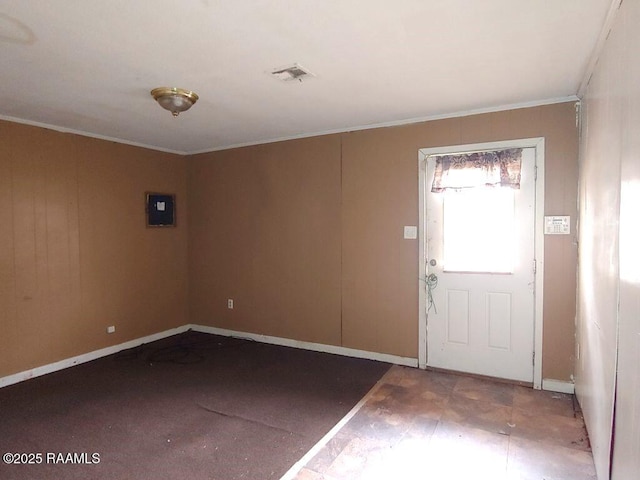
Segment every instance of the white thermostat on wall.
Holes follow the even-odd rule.
[[[545,216],[545,223],[544,234],[555,234],[566,235],[570,234],[570,216]]]

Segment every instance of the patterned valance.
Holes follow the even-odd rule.
[[[448,189],[461,189],[478,187],[482,186],[520,188],[522,148],[504,150],[440,156],[436,158],[435,172],[431,192],[442,192]]]

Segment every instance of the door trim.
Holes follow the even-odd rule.
[[[533,388],[542,389],[542,364],[544,257],[544,176],[545,141],[543,137],[531,138],[494,142],[423,148],[418,150],[418,165],[419,219],[418,230],[419,250],[418,254],[419,272],[418,282],[419,300],[418,364],[421,369],[427,368],[427,316],[426,307],[427,303],[425,283],[426,269],[424,262],[426,250],[425,224],[426,218],[426,197],[424,189],[426,178],[426,160],[428,156],[439,154],[449,154],[482,150],[518,148],[535,148],[536,174],[535,194],[534,251],[536,265],[534,299],[534,347],[533,370]]]

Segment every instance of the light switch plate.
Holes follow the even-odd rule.
[[[417,226],[404,226],[404,239],[417,239]]]

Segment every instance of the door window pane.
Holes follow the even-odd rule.
[[[510,188],[487,188],[479,187],[455,191],[447,190],[444,194],[443,228],[444,232],[444,270],[451,272],[513,273],[515,252],[514,205],[514,190]]]

